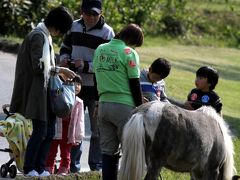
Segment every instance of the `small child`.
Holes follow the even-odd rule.
[[[199,108],[204,105],[207,106],[212,106],[216,111],[218,113],[221,115],[222,105],[221,99],[215,91],[213,91],[218,82],[219,75],[217,71],[211,67],[207,66],[202,66],[198,70],[197,69],[195,82],[196,88],[192,89],[187,98],[187,100],[185,103],[185,108],[190,110],[194,110]]]
[[[201,107],[202,106],[212,106],[216,111],[218,113],[222,116],[222,111],[221,113],[222,107],[222,103],[220,98],[217,93],[213,91],[218,82],[219,75],[217,71],[211,67],[207,66],[201,66],[196,72],[196,77],[195,82],[196,88],[192,89],[190,93],[188,94],[187,101],[183,103],[177,100],[170,98],[168,98],[169,102],[185,109],[191,110],[195,110]]]
[[[60,155],[61,159],[59,168],[57,174],[65,175],[70,172],[70,161],[71,163],[70,157],[71,147],[75,145],[78,145],[82,143],[82,138],[84,137],[85,133],[84,117],[83,102],[77,95],[80,93],[82,84],[82,80],[80,76],[78,75],[77,74],[73,80],[75,87],[76,100],[72,109],[71,114],[67,117],[63,118],[59,118],[57,119],[56,128],[56,133],[51,145],[48,156],[46,166],[47,166],[47,170],[52,174],[54,174],[55,159],[57,154],[58,149],[58,145],[60,145]]]
[[[165,83],[163,79],[167,77],[169,74],[171,69],[171,65],[169,61],[163,58],[158,58],[152,63],[149,69],[150,70],[143,69],[140,74],[140,82],[143,95],[143,102],[147,102],[155,100],[158,100],[167,102],[167,96],[165,92]]]

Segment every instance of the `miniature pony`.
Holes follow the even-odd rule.
[[[210,107],[205,106],[195,111],[191,111],[183,109],[171,104],[158,101],[146,103],[135,109],[130,119],[124,128],[123,135],[123,154],[119,176],[119,180],[140,180],[143,178],[146,162],[147,170],[145,180],[157,180],[162,167],[178,172],[189,172],[192,180],[231,180],[235,170],[233,157],[234,151],[233,145],[229,130],[223,119]]]

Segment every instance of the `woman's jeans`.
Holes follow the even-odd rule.
[[[43,172],[45,168],[45,165],[48,154],[50,148],[51,142],[55,134],[55,125],[56,119],[55,117],[51,117],[48,121],[44,121],[35,119],[32,120],[33,130],[32,134],[28,142],[25,155],[24,167],[23,167],[25,175],[26,174],[32,170],[36,170],[39,174]]]

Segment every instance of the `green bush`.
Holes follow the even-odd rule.
[[[22,37],[26,35],[32,27],[34,23],[35,23],[41,20],[42,16],[46,13],[45,7],[46,7],[47,0],[21,0],[17,1],[11,0],[4,0],[0,1],[0,12],[4,12],[5,13],[0,13],[0,25],[1,23],[0,34],[3,35],[16,35],[20,37]]]
[[[119,1],[103,0],[103,14],[108,24],[113,27],[114,31],[117,32],[124,26],[129,23],[135,23],[140,25],[144,32],[145,36],[169,36],[194,45],[201,44],[202,39],[206,40],[211,39],[224,42],[227,45],[233,47],[240,47],[240,1],[236,0],[151,0],[146,1],[140,0],[123,0]],[[61,5],[67,6],[77,20],[80,16],[80,10],[81,0],[57,0],[53,1],[49,0],[2,0],[0,3],[0,13],[0,20],[1,26],[0,31],[0,35],[15,35],[23,38],[32,28],[35,25],[44,18],[47,12],[53,7]]]

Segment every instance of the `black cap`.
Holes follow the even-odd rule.
[[[102,9],[102,1],[100,0],[83,0],[82,5],[82,9],[83,11],[87,11],[91,10],[96,12],[96,13],[100,14]]]

